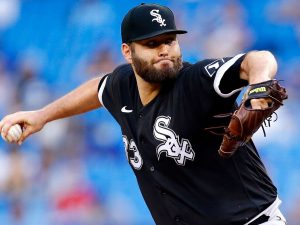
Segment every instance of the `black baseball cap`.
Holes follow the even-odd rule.
[[[184,30],[178,30],[176,27],[174,16],[172,11],[167,7],[161,5],[155,4],[147,4],[143,3],[128,11],[128,12],[123,19],[121,27],[121,34],[123,43],[128,43],[149,38],[163,34],[168,33],[183,34],[188,32]]]

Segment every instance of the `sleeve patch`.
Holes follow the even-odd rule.
[[[204,67],[205,69],[205,70],[210,77],[212,77],[225,62],[224,59],[218,59],[210,63]]]

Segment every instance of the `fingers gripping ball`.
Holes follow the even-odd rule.
[[[15,143],[19,141],[17,140],[19,140],[21,136],[23,131],[22,130],[21,126],[18,124],[14,124],[16,125],[11,126],[9,130],[7,135],[5,136],[1,131],[1,135],[4,141],[5,140],[6,142]]]

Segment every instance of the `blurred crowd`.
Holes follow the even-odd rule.
[[[127,163],[119,127],[104,108],[79,116],[50,123],[39,133],[32,136],[21,146],[6,143],[0,139],[0,224],[23,225],[153,225],[154,223],[143,201],[132,171]],[[119,64],[125,62],[120,52],[120,24],[123,17],[128,10],[141,2],[134,0],[42,0],[0,0],[0,118],[9,113],[21,110],[35,110],[68,92],[83,82],[111,71]],[[179,37],[184,60],[192,62],[206,58],[215,58],[234,55],[251,50],[270,50],[276,57],[279,63],[278,78],[288,90],[289,98],[278,113],[278,120],[266,128],[267,138],[260,130],[254,135],[254,140],[283,201],[282,210],[286,216],[290,225],[300,225],[300,172],[299,113],[300,81],[297,68],[300,63],[300,0],[214,0],[186,0],[182,1],[168,0],[158,0],[157,3],[168,5],[175,13],[178,27],[188,30],[188,34]]]

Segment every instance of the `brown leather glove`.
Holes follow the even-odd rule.
[[[233,114],[229,123],[228,127],[225,127],[225,133],[223,137],[223,140],[218,151],[219,155],[223,157],[229,157],[241,146],[248,142],[254,133],[262,126],[264,122],[270,120],[272,114],[282,105],[283,100],[287,99],[288,96],[284,87],[279,84],[278,80],[271,80],[251,85],[247,92],[241,104]],[[252,109],[250,102],[251,99],[260,99],[263,98],[270,99],[272,100],[268,107],[264,109]]]

